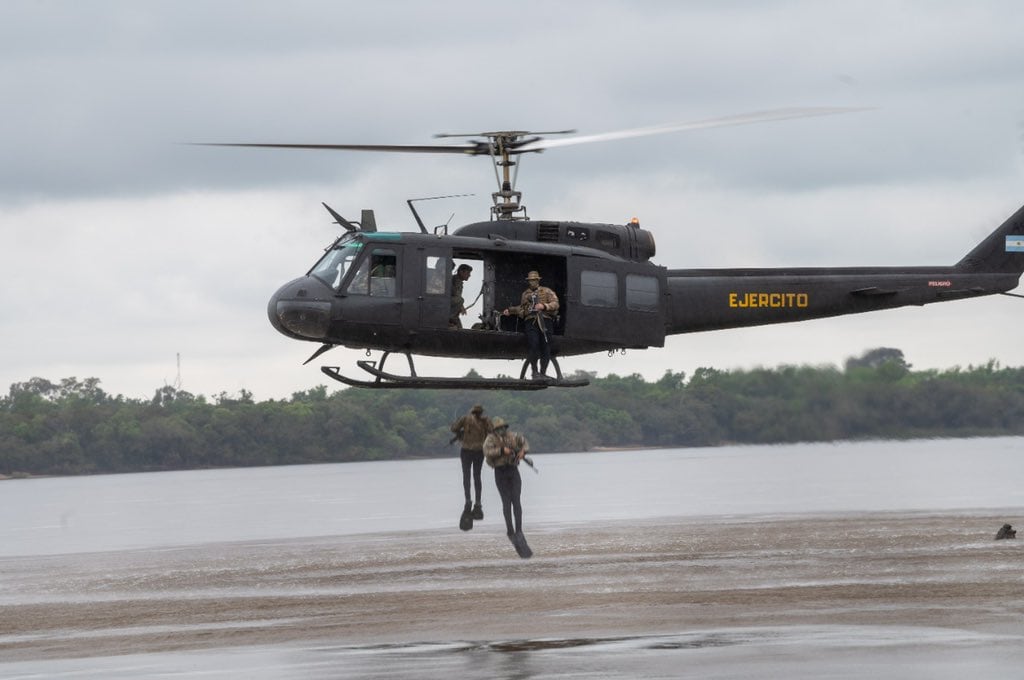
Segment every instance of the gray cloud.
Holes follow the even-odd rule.
[[[798,105],[874,107],[863,113],[690,132],[547,151],[524,159],[520,179],[532,216],[618,222],[637,214],[658,233],[659,262],[668,266],[919,264],[952,262],[1021,202],[1024,45],[1017,35],[1024,9],[1014,2],[936,3],[697,2],[483,3],[229,2],[43,1],[0,4],[0,89],[4,94],[4,124],[0,136],[0,262],[5,274],[1,385],[33,376],[98,375],[111,390],[144,393],[173,372],[173,356],[182,351],[196,392],[247,387],[270,397],[319,382],[315,367],[297,367],[310,349],[277,336],[265,322],[264,301],[280,283],[304,271],[335,232],[318,203],[323,199],[349,215],[374,206],[384,223],[413,228],[405,198],[472,191],[478,195],[424,207],[429,222],[485,220],[494,175],[483,159],[407,157],[195,147],[182,142],[424,143],[433,133],[503,128],[577,128],[584,134]],[[994,338],[925,339],[900,313],[673,340],[669,350],[634,354],[620,373],[637,366],[656,373],[668,363],[772,364],[808,338],[802,356],[838,361],[870,344],[905,344],[940,365],[1015,356]],[[1002,323],[1013,316],[995,300],[988,306],[950,305],[935,327],[983,308]]]

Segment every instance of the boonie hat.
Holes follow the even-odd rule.
[[[496,430],[509,425],[502,417],[498,417],[493,419],[492,424],[492,428]]]
[[[533,270],[529,272],[526,278],[527,281],[532,280],[540,280],[541,277],[538,271]]]

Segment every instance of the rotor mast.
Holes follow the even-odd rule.
[[[498,183],[498,191],[492,193],[492,201],[491,214],[493,220],[523,220],[528,219],[525,206],[521,204],[522,192],[515,189],[518,175],[518,162],[511,159],[508,149],[509,144],[516,142],[517,136],[493,136],[490,155],[494,166],[496,179]],[[514,166],[515,172],[510,171]],[[499,177],[499,167],[501,172]]]
[[[516,188],[520,160],[511,158],[526,153],[538,153],[543,151],[542,136],[571,134],[576,130],[562,130],[538,132],[515,130],[506,130],[465,134],[436,134],[435,138],[460,138],[483,137],[487,140],[470,140],[464,150],[468,155],[489,155],[494,168],[498,191],[492,192],[491,220],[529,220],[525,207],[521,201],[523,193]]]

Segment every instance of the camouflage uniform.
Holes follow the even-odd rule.
[[[500,417],[493,420],[494,431],[484,440],[484,455],[488,463],[495,471],[495,482],[502,500],[503,512],[509,537],[522,536],[521,479],[518,468],[520,451],[524,454],[529,451],[529,443],[522,434],[507,431],[507,425]]]
[[[532,311],[534,303],[533,298],[533,294],[537,295],[536,303],[545,303],[546,309],[538,313],[547,319],[553,320],[559,308],[559,300],[557,294],[551,289],[544,286],[539,286],[536,290],[528,288],[522,293],[521,302],[517,310],[517,315],[522,318],[528,318]]]
[[[520,463],[516,453],[521,450],[525,453],[529,453],[529,443],[521,433],[505,431],[494,431],[488,434],[483,444],[483,451],[489,467],[497,468],[507,466],[516,466]],[[505,453],[504,448],[512,449],[512,453]]]
[[[464,299],[463,295],[464,283],[463,279],[457,273],[452,276],[452,292],[449,321],[450,326],[456,328],[462,328],[461,321],[459,317],[464,310]]]
[[[482,506],[482,484],[481,475],[483,459],[483,443],[491,431],[491,422],[489,418],[482,415],[483,407],[478,404],[473,407],[470,414],[464,415],[454,422],[450,428],[461,442],[461,449],[460,456],[462,465],[464,490],[466,509],[470,510],[471,499],[470,490],[470,477],[471,471],[475,489],[476,504],[472,511],[475,519],[483,519]]]
[[[449,328],[462,328],[462,324],[460,319],[460,315],[466,314],[464,295],[464,282],[468,279],[473,268],[463,263],[452,276],[451,283],[452,285],[449,324]],[[465,272],[465,277],[461,276]]]
[[[522,293],[520,305],[515,309],[518,317],[526,319],[525,330],[527,338],[527,358],[534,378],[538,375],[538,358],[540,361],[539,374],[545,374],[550,360],[550,343],[553,332],[553,321],[559,309],[559,301],[556,293],[549,288],[538,285],[541,278],[537,271],[530,271],[527,277],[530,286]],[[537,304],[544,305],[543,309],[538,311],[534,309]]]

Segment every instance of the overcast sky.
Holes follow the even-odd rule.
[[[424,204],[424,218],[432,224],[486,220],[494,174],[485,159],[196,147],[183,142],[429,143],[434,133],[505,129],[576,129],[585,134],[786,107],[866,107],[869,111],[559,148],[524,158],[518,183],[531,217],[620,222],[635,216],[657,236],[657,263],[670,267],[952,265],[1024,202],[1024,4],[1006,2],[552,2],[122,1],[6,1],[0,5],[0,273],[0,390],[31,378],[97,377],[106,391],[138,399],[179,378],[189,392],[211,395],[248,389],[259,399],[281,398],[329,381],[317,369],[323,363],[351,368],[362,352],[337,349],[307,366],[300,365],[317,346],[281,337],[266,321],[266,302],[280,284],[304,273],[337,233],[320,200],[357,220],[361,208],[375,208],[381,227],[416,230],[405,199],[461,192],[476,196]],[[1020,366],[1024,300],[997,297],[795,324],[675,336],[662,349],[564,359],[562,368],[659,377],[667,370],[836,363],[876,346],[899,347],[917,369],[986,363]],[[469,363],[422,360],[419,374],[465,374]],[[511,361],[477,365],[485,375],[519,370]]]

